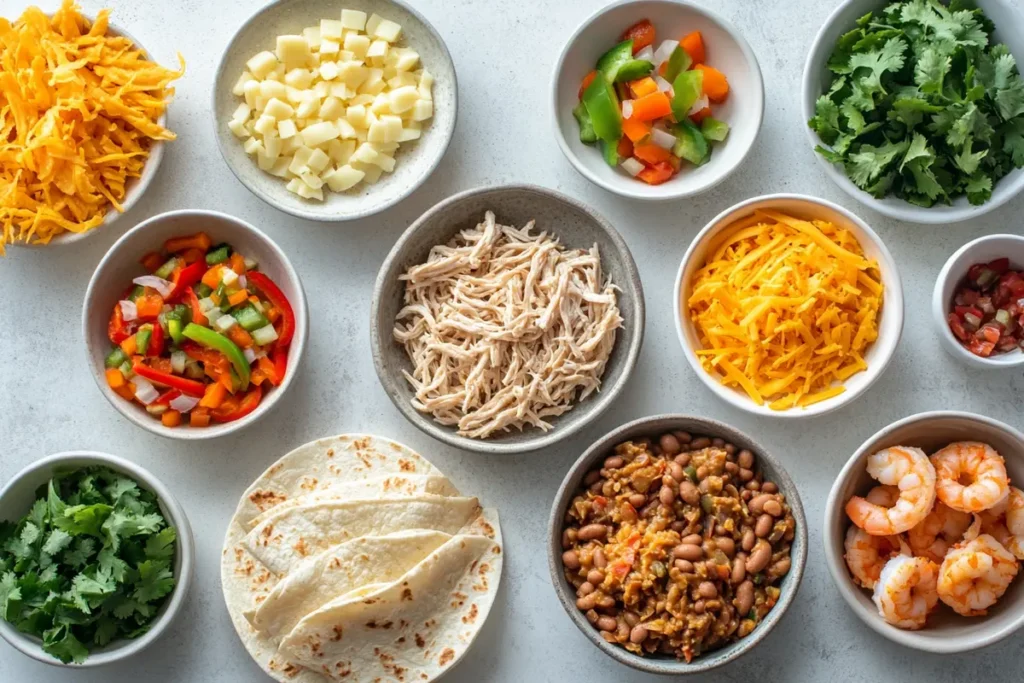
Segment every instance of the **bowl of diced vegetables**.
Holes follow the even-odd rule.
[[[743,162],[759,133],[764,109],[763,83],[757,59],[748,43],[731,23],[702,7],[676,0],[644,0],[611,4],[585,21],[568,41],[554,69],[551,99],[556,141],[569,161],[582,175],[603,188],[626,197],[649,200],[665,200],[695,195],[717,185]]]
[[[292,383],[302,357],[308,333],[308,310],[301,282],[281,249],[255,227],[225,214],[208,211],[178,211],[161,214],[139,224],[115,243],[97,267],[88,287],[83,308],[83,328],[89,363],[102,394],[129,420],[150,431],[173,438],[190,439],[212,438],[233,432],[259,419],[278,402]]]

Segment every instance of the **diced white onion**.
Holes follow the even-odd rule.
[[[217,306],[210,297],[204,297],[198,301],[200,309],[204,314],[209,311],[217,307]]]
[[[252,365],[257,359],[255,352],[252,348],[247,348],[243,350],[243,354],[249,364]]]
[[[238,281],[239,277],[235,271],[230,268],[224,268],[222,272],[221,281],[226,286],[230,286],[234,284]]]
[[[629,157],[621,162],[622,168],[633,177],[636,177],[640,172],[644,170],[645,166],[633,157]]]
[[[217,329],[222,332],[226,332],[232,328],[237,322],[233,316],[225,314],[216,319],[214,324]]]
[[[655,75],[654,78],[656,84],[659,90],[666,93],[671,95],[672,89],[672,85],[660,75]]]
[[[632,117],[633,109],[633,100],[628,99],[622,101],[622,115],[624,119],[628,119]]]
[[[254,354],[256,359],[262,358],[268,355],[265,349],[261,347],[256,347]]]
[[[135,396],[143,405],[148,405],[154,401],[159,397],[159,392],[149,380],[137,375],[130,380],[134,387],[135,391]]]
[[[657,66],[659,66],[664,62],[669,59],[674,50],[679,46],[679,42],[674,40],[664,40],[654,53],[653,63]]]
[[[243,274],[238,277],[238,284],[239,288],[243,289],[247,289],[247,277]]]
[[[178,374],[183,374],[187,361],[187,355],[184,351],[176,350],[171,353],[170,363],[173,371]]]
[[[272,325],[268,325],[251,332],[255,343],[261,346],[266,345],[278,339],[278,335]]]
[[[245,256],[244,263],[247,270],[253,270],[258,267],[258,262],[251,258]]]
[[[677,138],[666,131],[658,128],[653,128],[651,134],[651,141],[658,146],[664,149],[671,150],[677,142]]]
[[[634,55],[634,59],[647,61],[654,62],[654,51],[650,46],[646,46]]]
[[[691,116],[699,112],[705,108],[709,106],[709,100],[707,95],[702,95],[694,104],[686,115]]]
[[[121,311],[122,319],[127,322],[138,320],[137,307],[134,301],[128,300],[120,300],[119,304]]]
[[[261,303],[258,300],[250,303],[261,313],[265,313],[265,310]]]
[[[200,399],[192,396],[181,394],[170,401],[169,405],[171,409],[178,411],[182,413],[186,413],[190,411],[198,404]]]
[[[149,287],[158,291],[162,297],[168,297],[173,291],[175,286],[172,282],[153,275],[146,275],[134,278],[132,283],[145,287]]]

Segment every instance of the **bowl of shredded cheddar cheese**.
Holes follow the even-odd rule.
[[[836,204],[808,196],[779,194],[753,198],[732,207],[713,219],[696,237],[685,254],[676,279],[675,316],[677,331],[687,359],[700,379],[721,399],[753,414],[789,417],[813,416],[831,412],[865,392],[884,371],[901,337],[904,316],[902,287],[895,261],[877,234],[861,219]]]
[[[94,19],[82,15],[73,0],[67,0],[50,16],[31,6],[15,21],[0,20],[0,100],[6,104],[7,116],[0,118],[0,138],[8,141],[0,155],[0,183],[6,189],[0,197],[0,256],[6,245],[39,246],[74,243],[94,233],[97,228],[110,223],[136,203],[153,179],[162,156],[162,143],[176,138],[165,126],[167,103],[174,91],[168,84],[183,75],[184,62],[178,72],[158,65],[132,36],[109,23],[110,10],[101,10]]]

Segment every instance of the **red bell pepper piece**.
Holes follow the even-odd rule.
[[[278,331],[278,345],[283,347],[288,345],[293,337],[295,329],[295,319],[294,312],[286,296],[270,278],[261,272],[251,272],[246,274],[248,283],[262,292],[270,303],[281,311],[281,327]]]
[[[166,301],[169,303],[176,303],[186,296],[185,290],[190,288],[201,280],[206,270],[206,265],[205,261],[197,261],[178,271],[173,281],[176,286]]]
[[[176,389],[170,389],[158,397],[154,403],[158,405],[169,405],[172,400],[182,395],[182,392]]]
[[[161,356],[164,350],[165,344],[165,335],[162,326],[158,323],[154,323],[149,343],[146,350],[146,356],[157,357]]]
[[[111,342],[118,345],[134,333],[136,324],[134,322],[128,323],[124,321],[122,312],[119,304],[115,304],[108,325],[108,337]]]
[[[140,359],[133,363],[133,371],[142,377],[180,391],[185,394],[196,397],[202,397],[205,391],[205,384],[201,382],[181,377],[168,373],[156,370],[144,364]]]
[[[262,391],[259,385],[252,385],[250,389],[240,401],[235,396],[225,400],[219,407],[211,411],[211,415],[214,420],[222,423],[234,421],[242,418],[253,412],[258,406],[262,397]]]
[[[622,35],[621,41],[633,39],[633,53],[634,55],[644,48],[654,43],[656,34],[655,29],[652,24],[648,19],[643,19],[627,29]]]
[[[192,321],[200,325],[208,325],[208,321],[199,304],[199,299],[195,292],[191,287],[187,287],[184,293],[192,312]]]
[[[658,162],[640,172],[637,177],[643,181],[651,185],[658,185],[665,182],[673,177],[675,171],[672,165],[668,162]]]
[[[277,384],[282,383],[286,375],[288,356],[288,351],[287,347],[282,347],[278,344],[270,355],[275,368],[276,375],[278,380]]]

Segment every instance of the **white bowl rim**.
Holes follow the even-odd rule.
[[[749,198],[726,209],[709,221],[691,242],[682,259],[676,277],[673,297],[674,315],[677,336],[691,369],[714,394],[731,405],[754,415],[785,419],[799,419],[819,416],[839,409],[866,393],[882,375],[895,353],[902,335],[905,315],[902,282],[896,263],[883,241],[865,221],[844,207],[821,198],[793,193],[778,193]],[[804,408],[790,408],[779,412],[764,406],[757,406],[749,397],[721,384],[701,366],[683,331],[682,300],[683,275],[687,265],[709,232],[729,215],[748,206],[770,200],[793,200],[820,205],[842,215],[862,229],[882,255],[880,266],[889,271],[897,284],[896,288],[887,287],[884,303],[896,310],[896,329],[890,342],[883,343],[879,340],[883,354],[875,363],[876,372],[867,375],[867,381],[857,388]]]
[[[814,103],[822,93],[810,93],[811,75],[819,66],[811,61],[819,49],[826,32],[849,6],[863,0],[844,0],[827,17],[812,42],[806,58],[802,78],[801,96],[802,100],[803,128],[811,144],[811,151],[830,179],[849,196],[864,205],[888,217],[919,224],[936,225],[973,219],[992,211],[1008,202],[1024,190],[1024,175],[1019,178],[1016,187],[1007,192],[992,196],[988,201],[981,205],[919,207],[896,197],[887,197],[884,201],[875,198],[852,183],[847,176],[826,160],[812,148],[823,143],[817,135],[806,123],[814,114]],[[879,8],[886,6],[885,0],[878,0],[877,4]]]
[[[393,207],[406,199],[429,179],[445,157],[453,139],[458,117],[458,79],[454,61],[442,36],[423,14],[403,0],[385,0],[408,12],[421,22],[439,43],[445,59],[452,65],[452,114],[450,124],[443,132],[444,142],[439,152],[429,165],[422,177],[390,200],[358,210],[344,216],[332,216],[286,205],[265,194],[243,177],[228,160],[228,156],[224,141],[219,133],[219,122],[216,116],[217,83],[222,79],[228,56],[239,34],[257,20],[260,16],[273,7],[292,0],[274,0],[254,11],[233,33],[222,53],[215,71],[210,102],[214,136],[223,161],[239,182],[255,196],[272,207],[295,217],[322,222],[342,223],[372,216]]]
[[[565,43],[555,64],[550,81],[549,117],[553,125],[556,141],[564,156],[579,173],[598,186],[621,196],[642,201],[659,202],[670,201],[701,194],[712,189],[727,179],[742,165],[753,148],[763,123],[765,104],[764,81],[756,55],[745,38],[734,24],[716,12],[688,0],[652,0],[660,3],[685,7],[721,26],[736,42],[749,65],[756,84],[756,132],[750,143],[732,166],[707,185],[689,188],[686,183],[680,183],[677,191],[661,196],[651,196],[637,193],[628,185],[607,182],[589,169],[571,150],[557,122],[560,110],[558,99],[558,80],[563,68],[566,55],[582,34],[597,18],[621,6],[631,4],[636,0],[618,0],[594,12],[579,25]]]
[[[973,651],[993,644],[1009,636],[1024,625],[1024,611],[1019,615],[1016,622],[991,634],[976,636],[969,642],[960,642],[960,639],[948,638],[941,640],[920,638],[916,631],[895,629],[872,612],[867,612],[854,596],[861,589],[853,587],[840,554],[836,554],[829,542],[829,531],[833,517],[837,514],[837,506],[846,502],[838,500],[840,489],[871,446],[909,424],[940,419],[974,420],[1006,433],[1024,445],[1024,434],[1012,426],[993,418],[965,411],[949,410],[938,410],[913,414],[896,421],[880,429],[862,443],[844,465],[836,477],[826,499],[822,540],[826,565],[836,588],[848,606],[868,627],[889,640],[910,648],[937,654],[954,654]]]
[[[952,333],[946,321],[948,303],[943,297],[943,290],[950,276],[954,263],[969,252],[986,243],[998,239],[1020,242],[1024,248],[1024,236],[1005,233],[983,235],[963,245],[948,258],[936,279],[932,299],[932,311],[934,320],[939,329],[939,334],[945,342],[944,347],[949,352],[955,350],[957,359],[971,366],[988,370],[1013,368],[1024,365],[1024,351],[1019,350],[989,357],[977,356],[964,347]]]
[[[22,479],[39,471],[72,459],[92,460],[94,465],[105,466],[129,475],[154,493],[165,508],[176,531],[181,562],[174,589],[163,614],[153,621],[150,630],[135,640],[114,641],[122,644],[112,650],[89,655],[83,664],[64,663],[43,651],[33,638],[21,633],[5,620],[0,618],[0,635],[14,648],[39,662],[62,668],[92,668],[111,664],[137,654],[157,640],[174,620],[181,609],[191,586],[194,570],[194,541],[191,527],[183,508],[159,479],[143,467],[126,459],[99,451],[75,450],[61,452],[47,456],[30,464],[19,471],[0,489],[0,500],[4,499]]]
[[[125,200],[121,202],[123,213],[111,206],[101,224],[90,230],[80,233],[64,232],[44,244],[16,242],[8,246],[30,249],[43,249],[51,247],[59,247],[76,243],[88,238],[116,221],[133,208],[145,193],[155,177],[163,157],[165,145],[165,140],[151,140],[148,156],[142,172],[138,178],[133,179],[130,196],[126,193]],[[134,36],[118,24],[108,20],[108,31],[129,39],[143,54],[149,61],[155,62],[153,56]],[[162,114],[157,120],[157,124],[165,128],[167,124],[167,113],[170,107],[170,101],[168,101]],[[91,22],[95,22],[96,17],[80,12],[82,16]]]
[[[121,236],[104,255],[91,276],[82,305],[82,330],[87,362],[100,393],[128,420],[152,433],[171,439],[194,441],[217,438],[237,432],[262,418],[273,409],[295,379],[299,365],[303,359],[308,336],[309,324],[308,302],[300,278],[282,249],[265,233],[244,220],[220,211],[199,209],[180,209],[157,214],[141,222]],[[289,280],[295,283],[298,296],[296,301],[290,301],[296,318],[296,334],[290,345],[296,352],[295,361],[291,361],[284,380],[252,413],[234,421],[200,429],[164,427],[160,421],[141,415],[134,405],[122,400],[116,401],[107,388],[104,378],[93,370],[93,359],[90,355],[88,341],[92,324],[89,306],[99,274],[114,260],[115,253],[135,234],[148,228],[151,224],[178,216],[206,217],[235,223],[244,230],[254,233],[266,243]]]

